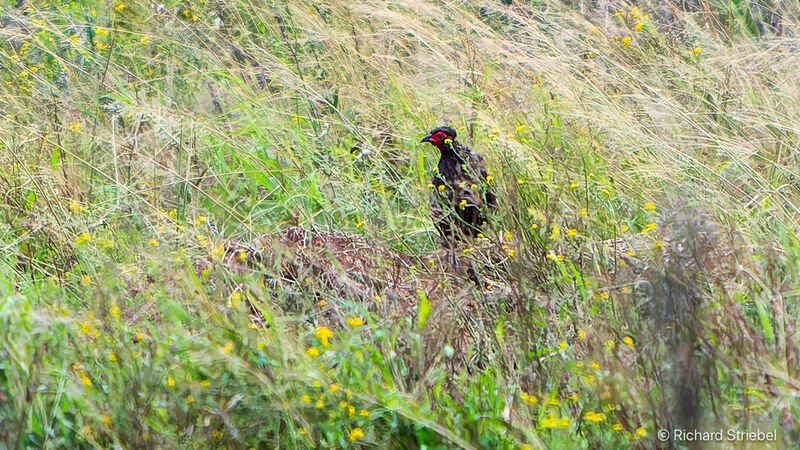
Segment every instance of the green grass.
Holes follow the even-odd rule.
[[[656,435],[661,428],[777,430],[777,448],[798,441],[798,291],[800,287],[798,111],[796,2],[704,1],[686,11],[647,1],[608,12],[590,2],[361,2],[317,1],[87,2],[5,2],[0,17],[0,402],[0,448],[58,447],[403,448],[650,448],[661,444]],[[481,267],[505,259],[502,270],[481,269],[494,288],[482,293],[450,266],[451,256],[441,250],[430,216],[428,183],[437,159],[434,149],[417,144],[429,129],[445,123],[459,129],[459,140],[486,156],[501,205],[483,240],[457,254]],[[330,248],[314,250],[276,236],[296,225],[329,240]]]

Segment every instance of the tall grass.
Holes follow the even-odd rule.
[[[7,2],[0,16],[0,178],[3,212],[0,245],[0,431],[3,447],[285,447],[644,448],[686,445],[657,439],[657,430],[672,428],[778,430],[778,446],[797,441],[797,367],[798,213],[797,2],[555,2],[308,1],[88,2]],[[429,215],[427,185],[438,155],[417,143],[428,130],[443,123],[459,129],[459,140],[485,155],[502,205],[483,239],[471,247],[442,252]],[[453,255],[479,266],[492,288],[480,291],[452,266]]]

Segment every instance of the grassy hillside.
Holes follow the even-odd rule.
[[[675,2],[563,1],[180,1],[19,1],[2,3],[0,29],[0,448],[219,448],[641,448],[687,446],[685,442],[658,440],[658,429],[776,431],[778,448],[800,440],[797,294],[800,290],[799,189],[800,101],[797,2],[757,0]],[[501,205],[485,235],[472,246],[442,252],[427,206],[437,151],[418,143],[430,128],[446,123],[459,130],[459,140],[485,155]],[[468,263],[477,266],[490,288],[472,286],[462,271]]]

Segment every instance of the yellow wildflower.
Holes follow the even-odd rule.
[[[85,287],[88,287],[91,281],[91,279],[89,275],[85,274],[81,276],[80,284]]]
[[[558,418],[552,414],[543,420],[539,424],[539,428],[545,429],[558,428],[565,428],[569,427],[570,423],[570,419],[567,417]]]
[[[117,361],[117,357],[115,353],[114,352],[110,352],[112,353],[109,353],[108,358],[110,362],[115,362]]]
[[[324,300],[321,300],[316,304],[320,307],[325,307],[328,303],[328,302]]]
[[[558,238],[560,234],[560,229],[558,225],[557,224],[553,224],[551,230],[550,240],[554,240]]]
[[[588,213],[587,209],[585,208],[583,208],[579,210],[579,216],[583,217],[587,215]]]
[[[580,330],[577,333],[577,337],[580,339],[586,339],[586,335],[584,331]]]
[[[644,205],[644,209],[648,211],[655,211],[656,207],[654,203],[650,202],[649,202]]]
[[[639,427],[638,429],[637,427],[636,434],[639,435],[641,437],[645,437],[647,434],[646,430],[642,429],[644,428]]]
[[[96,241],[96,245],[100,247],[111,248],[114,246],[114,242],[112,240],[106,239],[100,239]]]
[[[361,429],[356,427],[356,428],[352,429],[349,434],[349,438],[350,442],[354,442],[358,440],[363,439],[365,435],[363,431]]]
[[[115,10],[119,12],[123,12],[126,7],[127,6],[123,3],[118,3],[120,4],[116,5]]]
[[[567,348],[567,344],[566,341],[562,341],[558,344],[558,348],[561,350],[565,350]]]
[[[622,425],[618,423],[612,426],[612,429],[615,431],[621,431],[622,429]]]
[[[310,347],[310,348],[306,350],[306,354],[310,359],[315,360],[320,354],[319,350],[315,347]]]
[[[626,46],[630,45],[631,39],[631,37],[630,36],[626,36],[622,38],[621,42],[623,46]]]
[[[596,371],[599,370],[600,367],[598,363],[594,362],[593,361],[590,365],[591,369]]]
[[[167,377],[166,382],[167,387],[173,387],[175,386],[175,382],[174,378],[170,376],[171,377]]]
[[[324,401],[322,400],[318,400],[315,404],[315,408],[317,409],[321,409],[324,408]]]
[[[438,185],[438,188],[437,188],[440,192],[445,190],[446,186],[443,184]]]
[[[311,400],[310,396],[306,394],[301,396],[300,401],[307,404],[311,402]]]
[[[75,243],[78,245],[91,241],[92,238],[90,234],[91,233],[85,232],[77,236]]]
[[[373,300],[376,302],[380,302],[382,299],[380,295],[376,294],[373,296]],[[431,265],[433,264],[431,260]]]
[[[231,352],[233,348],[233,347],[232,343],[228,342],[230,343],[226,343],[224,347],[222,348],[223,352],[227,354]]]
[[[357,316],[355,316],[348,319],[347,318],[347,323],[349,327],[353,328],[357,328],[362,326],[365,324],[364,323],[363,319]]]
[[[636,32],[637,31],[641,31],[643,27],[643,24],[644,23],[640,22],[636,24],[634,28]]]
[[[589,412],[585,414],[584,418],[589,421],[596,423],[602,422],[606,419],[606,415],[602,412],[598,413],[594,412]]]
[[[461,200],[458,206],[459,206],[459,208],[463,210],[465,209],[467,205],[467,201],[465,200]]]
[[[572,228],[567,231],[567,237],[573,237],[577,235],[578,233],[578,231],[576,229]]]
[[[493,176],[488,176],[487,175],[486,180],[487,183],[491,183],[493,180]]]
[[[121,309],[117,306],[115,304],[110,310],[110,314],[115,317],[119,317],[121,313]]]
[[[315,337],[320,340],[323,345],[329,346],[329,339],[333,337],[331,330],[326,327],[322,326],[315,329]]]
[[[695,55],[699,55],[701,53],[701,49],[698,45],[697,47],[694,47],[692,51]]]
[[[107,426],[111,424],[111,420],[109,416],[105,415],[104,414],[101,418],[102,422]]]
[[[361,228],[365,225],[365,221],[361,220],[356,225],[356,229],[360,229]]]
[[[573,190],[578,188],[579,187],[579,183],[575,182],[572,182],[569,186],[569,188]]]
[[[224,243],[220,242],[214,246],[211,252],[212,257],[221,258],[224,254]]]
[[[626,232],[628,229],[628,225],[624,223],[623,222],[620,226],[620,232]]]
[[[633,339],[629,336],[626,336],[622,339],[625,344],[631,347],[633,347],[634,343]]]

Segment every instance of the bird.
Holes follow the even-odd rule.
[[[456,129],[446,126],[442,126],[433,129],[420,143],[429,143],[439,150],[440,156],[437,166],[434,170],[435,174],[429,186],[434,189],[430,202],[436,228],[443,239],[445,247],[452,249],[456,244],[464,242],[481,234],[486,224],[488,215],[498,207],[498,199],[490,188],[491,177],[488,175],[484,158],[458,142]]]

